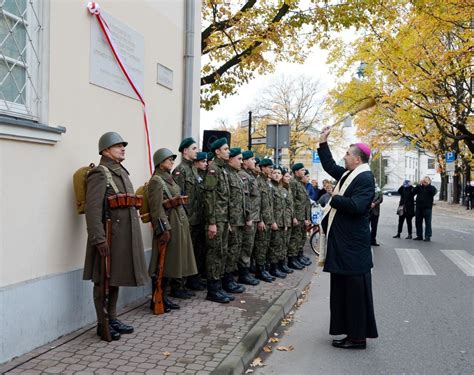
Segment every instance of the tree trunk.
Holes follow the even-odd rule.
[[[440,201],[447,201],[447,176],[444,174],[442,174],[441,177],[441,182],[439,198]]]

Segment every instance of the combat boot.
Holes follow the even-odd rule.
[[[188,277],[186,281],[186,288],[196,291],[201,291],[206,290],[206,286],[205,286],[201,283],[199,278],[198,275],[195,275]]]
[[[287,266],[285,260],[280,260],[278,263],[278,267],[280,270],[281,271],[287,273],[287,274],[295,272],[292,269]]]
[[[264,265],[258,265],[257,263],[256,268],[256,272],[255,274],[256,278],[257,278],[263,281],[271,283],[274,279],[273,278],[266,270]]]
[[[207,285],[208,293],[207,291],[206,300],[208,300],[213,302],[222,303],[229,303],[230,299],[226,296],[221,293],[219,289],[219,281],[217,280],[208,280]]]
[[[299,263],[305,266],[308,266],[312,264],[311,260],[307,257],[303,255],[303,251],[300,251],[298,254],[297,259]]]
[[[259,284],[259,280],[255,279],[250,273],[248,268],[244,267],[239,267],[239,275],[238,282],[242,284],[248,285],[252,285],[254,286]]]
[[[231,273],[226,273],[222,279],[222,286],[224,291],[228,293],[242,293],[245,291],[245,287],[236,283],[234,280],[234,278]]]
[[[109,324],[109,328],[111,339],[114,341],[119,340],[121,336],[121,334],[117,331]],[[102,324],[98,323],[100,324],[97,324],[97,330],[96,332],[99,337],[102,337]]]
[[[229,299],[231,302],[235,300],[235,298],[232,294],[228,293],[223,289],[222,282],[221,280],[218,280],[218,289],[221,294]]]
[[[277,263],[271,263],[270,268],[270,272],[269,270],[270,275],[280,278],[286,278],[287,274],[279,270]]]
[[[305,267],[300,263],[299,264],[297,257],[295,256],[289,256],[288,259],[288,267],[295,270],[301,270]]]

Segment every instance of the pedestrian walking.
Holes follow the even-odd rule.
[[[465,194],[466,209],[468,210],[470,209],[472,210],[473,209],[474,199],[474,181],[467,182],[464,192]]]
[[[380,188],[379,188],[376,183],[375,188],[375,192],[373,200],[371,204],[370,213],[371,238],[371,246],[380,246],[376,239],[377,234],[377,230],[380,213],[380,205],[383,201],[383,194]]]
[[[186,289],[183,282],[184,278],[197,274],[197,270],[192,243],[188,218],[184,206],[187,198],[182,197],[180,186],[174,181],[171,173],[176,155],[170,150],[166,148],[161,148],[154,153],[153,160],[155,167],[155,171],[148,184],[148,197],[150,214],[154,231],[155,240],[153,241],[152,254],[149,266],[149,275],[156,279],[160,255],[158,244],[163,241],[167,243],[166,252],[164,260],[163,279],[162,287],[163,291],[163,300],[166,310],[180,308],[167,298],[167,288],[169,283],[171,291],[169,295],[176,298],[188,299],[196,294]]]
[[[432,235],[432,228],[431,224],[432,218],[432,209],[434,197],[438,190],[431,184],[431,178],[426,175],[414,189],[413,192],[416,197],[415,222],[417,235],[413,240],[422,240],[426,242],[430,242]],[[425,224],[425,237],[423,240],[423,220]]]
[[[330,201],[325,209],[325,213],[321,225],[322,234],[320,239],[321,245],[321,255],[326,251],[325,261],[323,271],[330,273],[330,309],[331,313],[329,334],[334,335],[348,335],[341,339],[333,340],[332,345],[339,348],[352,349],[366,349],[366,338],[374,338],[378,337],[373,304],[371,274],[371,270],[373,266],[370,242],[369,209],[373,200],[375,187],[374,177],[368,165],[371,152],[367,144],[359,143],[351,145],[344,156],[345,168],[337,165],[332,156],[327,141],[331,129],[327,127],[321,131],[318,153],[324,170],[338,181]]]
[[[101,273],[107,271],[102,268],[101,262],[102,258],[110,257],[110,275],[108,301],[106,308],[108,315],[110,335],[112,340],[119,340],[121,334],[128,334],[134,331],[133,327],[123,323],[117,319],[117,303],[120,286],[133,287],[145,285],[149,281],[146,269],[141,232],[133,187],[127,170],[123,167],[122,163],[125,159],[125,148],[128,144],[117,132],[107,132],[99,138],[98,150],[101,157],[99,165],[88,173],[87,180],[87,190],[85,212],[88,236],[83,279],[90,280],[94,283],[93,292],[93,298],[98,322],[97,327],[97,335],[102,337],[104,316],[104,296],[100,289]],[[105,222],[108,218],[111,222],[111,245],[107,242]],[[128,195],[131,199],[121,199]]]
[[[405,180],[398,190],[398,192],[400,195],[400,199],[397,211],[397,215],[399,216],[397,234],[392,238],[400,238],[402,232],[403,226],[404,221],[406,221],[408,234],[406,239],[412,239],[412,220],[415,215],[414,188],[412,185],[410,180]]]

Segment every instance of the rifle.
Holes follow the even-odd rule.
[[[163,281],[162,283],[163,278],[165,257],[167,248],[167,243],[157,240],[156,239],[158,248],[158,260],[156,280],[156,284],[155,291],[153,297],[153,305],[154,303],[153,313],[156,315],[163,314],[165,313],[164,304],[164,300]]]
[[[108,342],[112,341],[109,325],[109,314],[108,310],[109,298],[110,268],[110,255],[105,256],[101,256],[101,280],[100,287],[102,299],[102,330],[101,339]],[[107,243],[110,250],[112,243],[112,220],[108,217],[105,222],[105,230]]]

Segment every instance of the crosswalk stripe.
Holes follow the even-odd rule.
[[[436,275],[433,269],[425,258],[418,249],[413,249],[395,248],[403,269],[404,275]]]
[[[445,255],[468,276],[474,276],[474,257],[465,250],[440,250]]]

